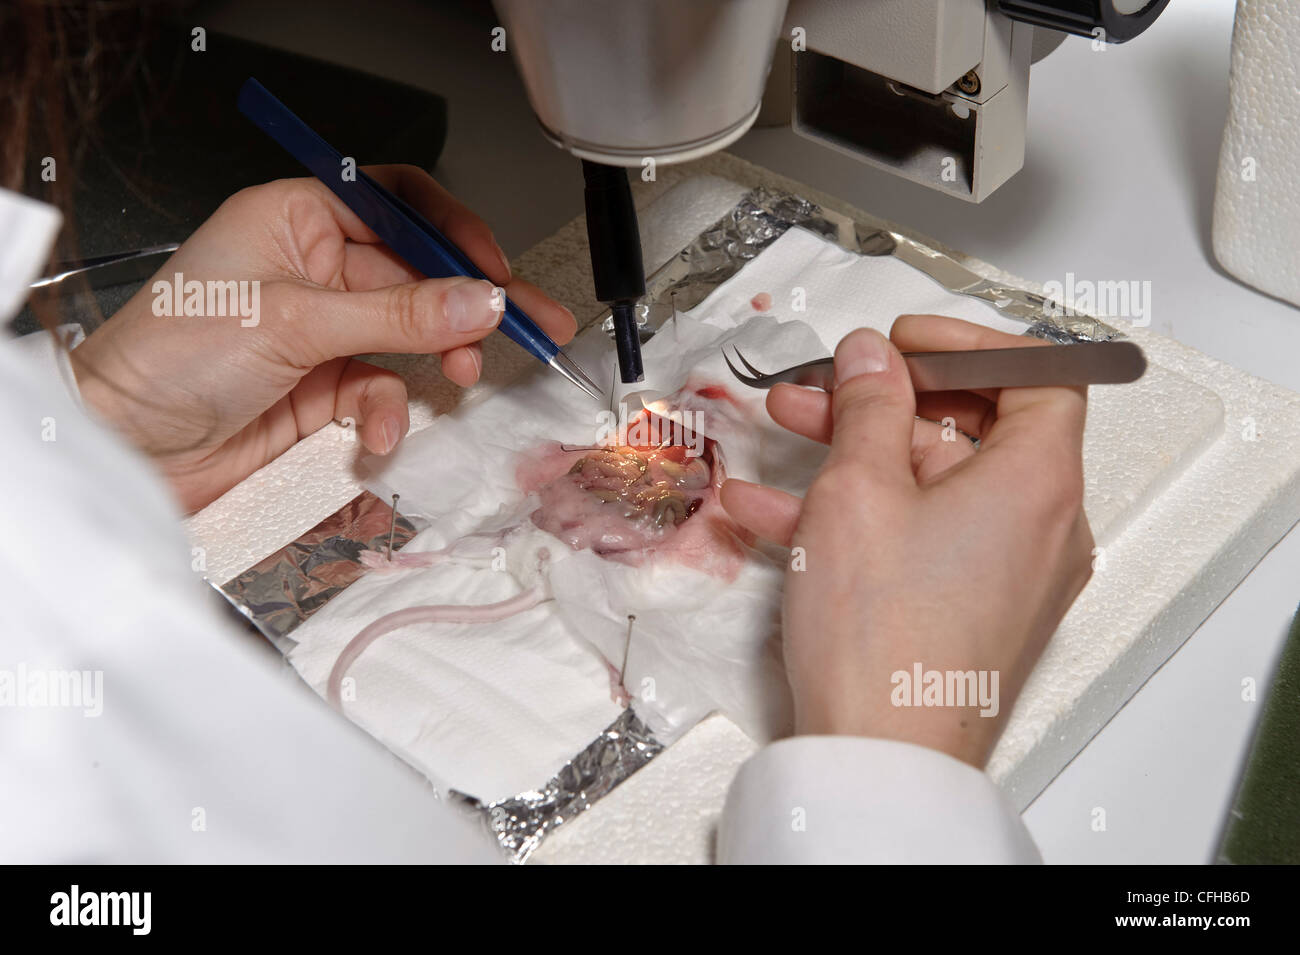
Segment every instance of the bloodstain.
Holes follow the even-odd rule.
[[[751,305],[757,312],[766,312],[772,307],[773,299],[769,293],[764,292],[756,295],[751,300]]]

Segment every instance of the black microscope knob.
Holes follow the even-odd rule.
[[[997,0],[1001,12],[1012,19],[1055,30],[1103,39],[1110,43],[1122,43],[1142,33],[1165,9],[1170,0],[1067,0]]]

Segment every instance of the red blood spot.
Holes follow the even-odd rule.
[[[719,385],[708,385],[696,389],[696,395],[705,399],[714,400],[728,399],[729,395],[725,388]]]
[[[773,301],[772,296],[768,293],[764,292],[756,295],[751,301],[751,305],[757,312],[766,312],[771,308]]]

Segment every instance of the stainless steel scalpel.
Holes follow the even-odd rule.
[[[915,390],[919,392],[1043,386],[1077,386],[1130,383],[1143,376],[1147,364],[1144,354],[1136,344],[1124,340],[998,349],[903,354]],[[749,374],[742,373],[724,351],[724,360],[738,380],[751,387],[767,389],[779,382],[831,390],[834,374],[832,357],[815,360],[767,375],[754,366],[733,346],[736,359]]]

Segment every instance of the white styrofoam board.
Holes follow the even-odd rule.
[[[1221,399],[1226,428],[1207,448],[1181,441],[1169,468],[1145,467],[1158,477],[1115,489],[1089,488],[1094,500],[1109,500],[1119,534],[1107,548],[1107,563],[1073,608],[1022,695],[989,768],[1020,806],[1027,804],[1293,524],[1300,508],[1300,398],[1141,328],[1130,331],[1156,367]],[[542,846],[537,861],[592,861],[616,856],[631,813],[639,806],[684,800],[695,809],[674,815],[635,849],[639,861],[708,861],[707,838],[735,767],[753,751],[753,743],[721,717],[713,717]],[[327,427],[299,444],[187,522],[190,534],[205,551],[211,578],[221,581],[243,570],[338,509],[362,488],[356,470],[357,448],[339,428]],[[647,266],[654,267],[732,205],[745,188],[710,176],[685,181],[687,189],[642,214]],[[428,364],[405,367],[396,362],[411,378],[413,431],[425,426],[446,402],[447,391]],[[507,379],[526,363],[508,349],[487,345],[496,383]],[[554,240],[539,247],[537,258],[569,252]],[[1149,499],[1162,488],[1159,473],[1181,475],[1153,503]],[[1257,441],[1242,440],[1245,419],[1252,420]],[[1174,401],[1163,420],[1185,422]]]

